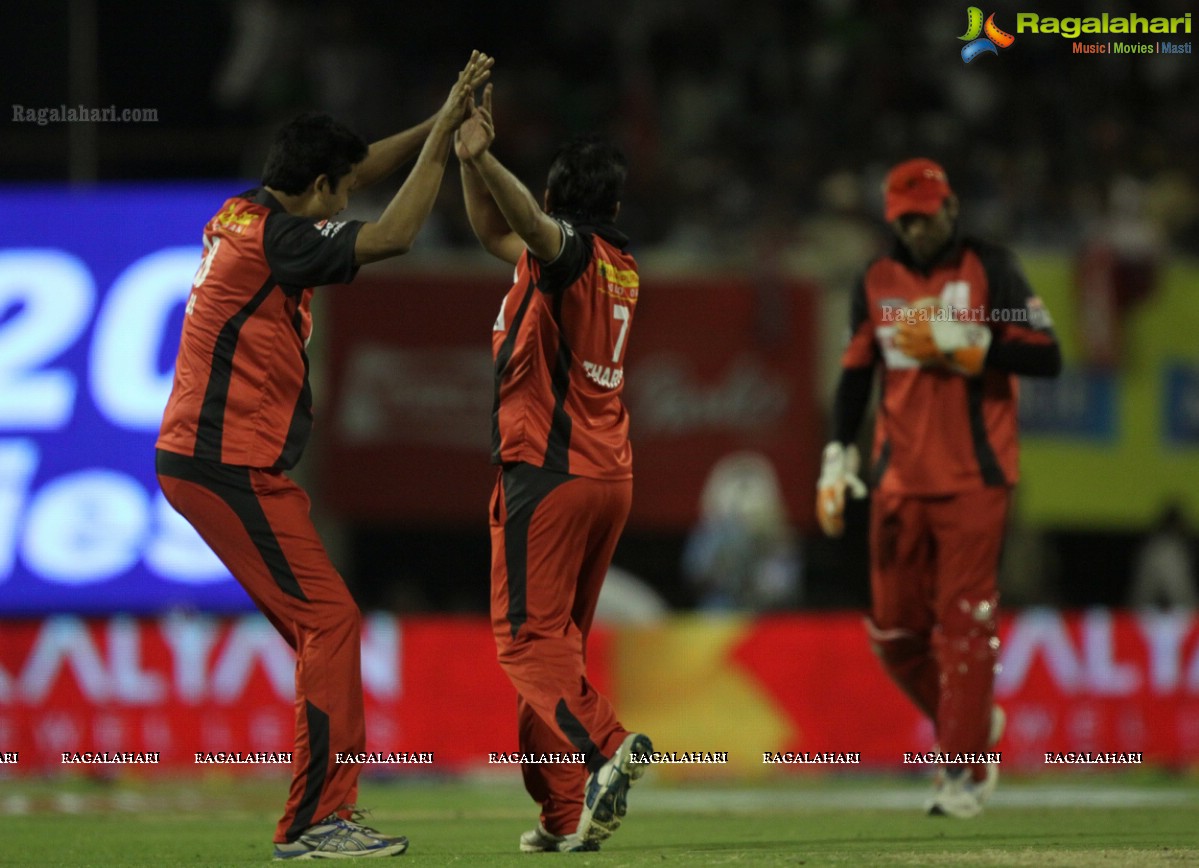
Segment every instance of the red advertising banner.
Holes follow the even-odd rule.
[[[280,754],[291,750],[294,738],[294,654],[265,619],[253,614],[242,618],[172,617],[157,620],[56,618],[6,624],[0,632],[0,752],[19,752],[18,772],[65,770],[64,753],[155,753],[158,768],[202,770],[196,753]],[[488,752],[515,750],[515,693],[495,662],[495,644],[486,620],[445,618],[404,621],[376,614],[363,620],[362,671],[366,698],[369,750],[433,755],[435,770],[443,772],[485,763]],[[594,637],[596,682],[607,685],[605,635],[600,631]],[[150,770],[156,765],[136,763],[129,767]],[[231,767],[242,771],[263,766],[251,764]]]
[[[503,269],[474,276],[364,275],[352,286],[327,292],[322,322],[329,328],[329,382],[322,392],[314,447],[318,450],[323,503],[349,519],[429,525],[483,521],[495,470],[488,464],[493,390],[490,332],[507,286]],[[774,464],[792,523],[808,525],[821,439],[815,375],[817,293],[800,283],[744,277],[645,275],[626,367],[625,399],[630,411],[636,482],[631,528],[685,530],[695,522],[706,476],[721,456],[747,450],[761,453]]]
[[[1177,767],[1199,764],[1199,619],[1186,614],[1131,614],[1099,609],[1069,614],[1046,609],[1025,611],[1002,619],[1000,665],[995,684],[995,700],[1007,713],[1006,733],[999,744],[1003,767],[1031,771],[1052,770],[1045,754],[1136,753],[1148,764]],[[934,740],[932,727],[885,677],[866,640],[861,620],[854,617],[821,618],[784,616],[757,621],[731,652],[741,670],[750,674],[787,720],[790,731],[777,750],[855,752],[868,767],[901,767],[904,752],[928,751]]]
[[[6,623],[0,633],[0,758],[7,773],[95,772],[95,766],[70,760],[90,754],[135,754],[144,760],[119,764],[126,770],[197,775],[212,767],[196,754],[280,755],[292,750],[294,658],[266,621],[258,616],[229,619],[177,616],[157,620],[56,618]],[[929,751],[934,740],[931,728],[883,675],[856,614],[744,618],[674,618],[652,626],[600,627],[592,636],[588,666],[596,686],[614,699],[624,724],[651,733],[660,751],[704,751],[726,756],[724,763],[666,772],[758,776],[814,767],[763,763],[764,752],[852,753],[862,768],[904,771],[903,753]],[[1005,618],[996,699],[1008,712],[1008,730],[998,746],[1005,770],[1055,771],[1087,754],[1133,757],[1145,764],[1181,768],[1199,764],[1199,617],[1180,615],[1031,610]],[[363,661],[370,752],[430,754],[431,764],[382,766],[385,772],[452,772],[487,767],[489,754],[515,750],[515,695],[496,663],[489,623],[480,617],[400,620],[376,614],[364,622]],[[263,769],[264,761],[222,767],[241,772]]]

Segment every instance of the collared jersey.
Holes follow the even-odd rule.
[[[989,366],[978,377],[967,377],[941,368],[925,367],[894,348],[897,317],[920,301],[932,298],[957,312],[958,317],[983,322],[991,329],[994,342],[1055,343],[1048,311],[1032,290],[1012,254],[1004,248],[969,238],[957,244],[926,271],[915,267],[900,250],[870,264],[852,299],[851,338],[841,360],[844,369],[882,366],[881,391],[873,448],[876,483],[880,491],[911,495],[953,494],[988,486],[1012,486],[1018,481],[1017,376]]]
[[[205,254],[194,279],[184,319],[173,384],[156,445],[159,449],[225,464],[288,470],[299,460],[307,441],[313,417],[306,347],[312,328],[310,305],[313,286],[350,281],[356,272],[354,244],[362,222],[317,221],[288,214],[266,190],[253,190],[229,199],[204,228],[203,238]]]
[[[541,263],[526,250],[517,263],[514,284],[505,297],[492,332],[495,384],[492,420],[492,461],[498,463],[523,462],[554,471],[595,478],[623,479],[632,477],[632,457],[628,434],[629,419],[623,400],[624,360],[639,292],[639,275],[634,258],[624,250],[628,240],[612,226],[576,225],[560,219],[564,246],[553,262]]]

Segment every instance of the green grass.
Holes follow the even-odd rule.
[[[735,866],[856,865],[1073,866],[1186,865],[1199,863],[1199,798],[1194,781],[1149,776],[1114,778],[1087,776],[1005,782],[985,815],[969,821],[927,818],[919,810],[928,784],[913,779],[845,778],[777,784],[757,789],[699,785],[668,787],[647,782],[632,792],[627,822],[599,854],[523,855],[515,851],[518,834],[531,826],[536,813],[515,778],[486,782],[411,781],[403,783],[363,782],[361,801],[374,807],[369,821],[385,832],[406,834],[413,843],[402,864],[425,866],[529,866],[531,861],[564,859],[577,866]],[[191,784],[167,782],[0,781],[0,822],[5,832],[0,864],[72,866],[252,865],[269,862],[271,833],[285,790],[283,782],[211,780]]]

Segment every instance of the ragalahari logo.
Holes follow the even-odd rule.
[[[994,13],[987,17],[984,25],[982,10],[972,6],[967,9],[968,23],[966,32],[957,38],[967,42],[961,52],[963,62],[969,63],[981,54],[986,53],[998,54],[998,48],[1009,48],[1015,42],[1015,37],[999,28],[994,21]]]

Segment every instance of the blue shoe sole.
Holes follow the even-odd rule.
[[[584,812],[580,822],[579,835],[586,844],[598,844],[609,837],[620,825],[627,812],[627,794],[633,783],[644,775],[649,762],[632,762],[631,756],[647,756],[653,752],[652,742],[646,735],[635,734],[627,747],[623,743],[613,758],[615,766],[611,771],[611,776],[603,787],[598,784],[598,773],[592,775],[588,782],[585,798]]]

